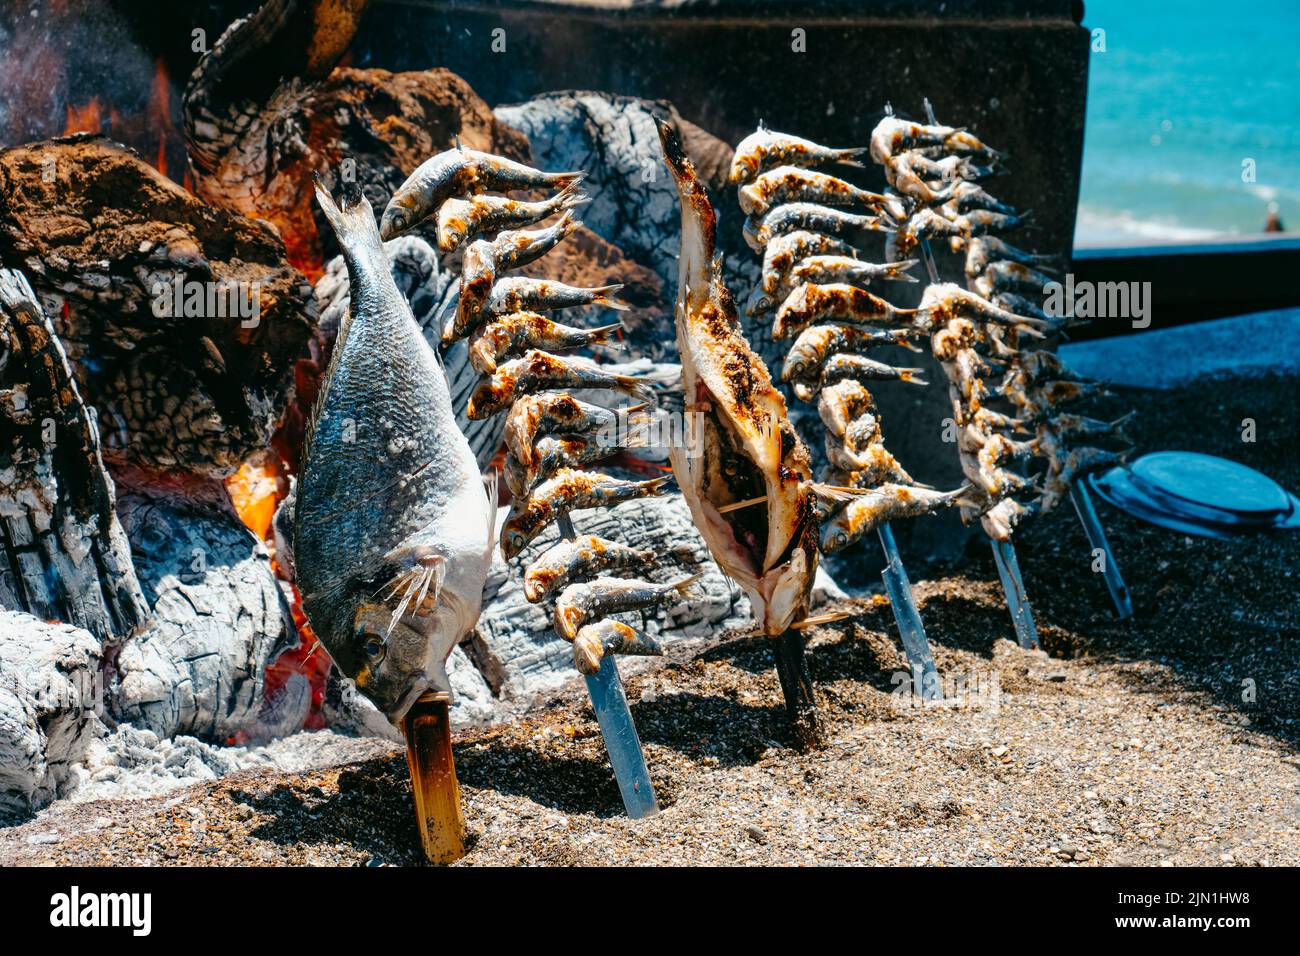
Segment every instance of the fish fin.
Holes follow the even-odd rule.
[[[596,287],[589,290],[595,294],[592,304],[600,305],[618,311],[627,311],[630,307],[625,303],[614,300],[610,296],[623,288],[623,283],[600,287]]]
[[[487,557],[490,564],[496,544],[496,521],[499,509],[499,493],[500,473],[496,468],[492,468],[483,477],[485,491],[489,501]]]
[[[403,568],[379,588],[382,592],[386,587],[388,592],[382,596],[386,602],[401,593],[401,598],[390,619],[386,635],[391,635],[397,624],[410,608],[414,607],[413,613],[419,614],[431,589],[433,604],[437,605],[446,572],[447,558],[425,545],[402,545],[386,554],[382,560],[384,564],[397,566]]]
[[[925,386],[929,383],[918,376],[924,373],[924,369],[920,368],[899,368],[901,381],[908,383]]]
[[[650,479],[642,483],[646,491],[646,496],[654,496],[660,494],[664,486],[675,479],[674,475],[670,473],[654,479]]]
[[[820,499],[828,503],[845,504],[869,492],[869,490],[817,482],[810,482],[813,493]]]
[[[608,338],[616,332],[625,328],[622,321],[586,330],[591,337],[589,344],[596,345],[610,345],[619,343],[611,343]]]
[[[867,152],[869,147],[856,147],[852,148],[847,148],[836,151],[835,161],[841,164],[853,167],[864,168],[864,163],[856,158]]]
[[[908,282],[915,283],[920,282],[918,278],[910,274],[909,270],[921,261],[918,259],[908,259],[889,264],[890,268],[887,274],[888,278]]]
[[[648,404],[655,404],[655,394],[653,390],[653,385],[650,381],[633,376],[615,375],[613,377],[619,389],[625,393],[643,400]]]

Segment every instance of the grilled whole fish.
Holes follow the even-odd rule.
[[[499,316],[478,330],[469,346],[469,362],[474,369],[483,374],[490,374],[496,370],[498,362],[512,355],[516,355],[533,348],[553,350],[589,347],[593,345],[608,344],[611,336],[622,327],[621,323],[586,329],[569,326],[551,320],[536,312],[522,311]]]
[[[584,472],[563,468],[556,475],[539,486],[529,498],[515,501],[510,514],[501,529],[500,544],[502,554],[507,559],[516,556],[543,530],[560,516],[574,510],[611,506],[639,498],[658,496],[663,493],[664,485],[673,479],[672,475],[639,482],[627,481],[597,472]]]
[[[836,162],[851,166],[863,166],[859,158],[867,148],[829,148],[799,137],[760,127],[737,144],[728,178],[732,184],[748,183],[762,173],[783,165],[807,168]]]
[[[318,185],[317,198],[340,242],[351,282],[351,310],[341,326],[306,437],[295,508],[294,557],[304,612],[336,664],[396,724],[419,695],[429,689],[450,693],[444,659],[476,622],[490,560],[494,506],[486,495],[474,456],[455,421],[446,376],[392,279],[370,205],[358,193],[340,206]]]
[[[821,532],[821,548],[826,553],[832,553],[848,546],[884,522],[927,514],[965,501],[970,489],[966,486],[950,492],[941,492],[910,486],[887,483],[864,492],[852,500],[832,519],[824,523]]]
[[[573,639],[573,654],[576,668],[585,675],[594,675],[599,671],[602,658],[607,654],[622,654],[638,656],[661,656],[663,651],[660,645],[647,635],[624,623],[613,619],[606,619],[583,626]]]
[[[544,392],[540,394],[519,396],[511,406],[507,416],[504,432],[506,446],[511,455],[524,465],[535,465],[538,459],[536,447],[539,437],[556,434],[583,434],[599,431],[609,444],[615,444],[621,435],[648,424],[644,404],[618,409],[609,409],[583,402],[565,392]]]
[[[815,509],[808,454],[787,416],[785,404],[761,358],[751,350],[741,331],[734,302],[721,277],[721,260],[716,255],[716,212],[671,126],[658,124],[664,155],[680,195],[682,221],[678,292],[675,311],[676,338],[681,360],[687,411],[696,412],[699,455],[677,445],[669,450],[673,469],[696,524],[721,569],[746,591],[758,622],[767,635],[777,636],[806,615],[817,558]],[[724,512],[722,506],[763,496],[763,503]]]
[[[615,613],[657,606],[678,598],[699,579],[696,575],[671,584],[660,584],[651,582],[604,577],[569,585],[556,600],[553,616],[556,632],[572,642],[581,628],[596,618]]]
[[[532,603],[540,602],[576,579],[594,576],[607,571],[645,570],[654,566],[657,557],[653,551],[636,550],[626,545],[590,534],[571,539],[562,539],[550,547],[527,567],[524,577],[524,591],[526,599]]]
[[[386,241],[399,236],[433,214],[448,199],[479,194],[488,190],[502,191],[548,188],[567,188],[583,179],[582,172],[545,173],[514,161],[460,146],[433,156],[420,165],[393,195],[383,213],[380,230],[381,238]]]
[[[469,399],[467,413],[471,420],[485,419],[510,405],[517,395],[557,388],[592,388],[613,389],[646,400],[653,400],[653,387],[650,382],[634,377],[609,373],[592,361],[577,357],[562,358],[540,350],[531,350],[525,356],[499,365],[492,375],[481,382]]]

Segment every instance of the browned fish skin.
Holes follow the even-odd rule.
[[[601,574],[607,571],[644,571],[656,564],[656,555],[651,551],[640,551],[595,535],[581,535],[571,540],[563,539],[552,546],[530,565],[525,573],[524,584],[525,598],[532,603],[538,603],[575,580]]]
[[[671,453],[674,472],[697,525],[719,566],[748,593],[759,626],[770,636],[780,635],[795,621],[805,617],[817,559],[814,503],[808,453],[787,417],[785,403],[762,360],[750,348],[741,331],[733,299],[722,280],[720,260],[716,256],[716,212],[672,128],[660,122],[660,136],[666,160],[678,189],[682,212],[682,238],[675,322],[688,408],[699,413],[703,454],[689,458],[679,449]],[[762,504],[721,513],[720,507],[760,496],[767,498]]]
[[[598,365],[590,360],[578,358],[562,358],[540,350],[532,350],[523,357],[501,365],[477,387],[469,400],[467,414],[470,419],[481,420],[507,408],[518,395],[549,389],[564,388],[595,388],[616,390],[646,400],[653,399],[652,384],[634,377],[603,372]]]

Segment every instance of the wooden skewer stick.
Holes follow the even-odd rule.
[[[407,742],[407,756],[412,782],[421,841],[427,859],[434,864],[449,864],[465,855],[465,825],[460,790],[455,769],[451,742],[448,695],[431,692],[420,697],[404,718],[403,727]]]
[[[731,503],[717,508],[718,513],[726,513],[766,502],[769,498],[766,495]]]

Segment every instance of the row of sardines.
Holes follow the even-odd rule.
[[[426,161],[394,197],[384,216],[385,237],[410,229],[429,216],[436,217],[436,242],[443,257],[461,256],[460,284],[454,313],[444,326],[443,347],[468,337],[468,360],[482,378],[470,398],[467,413],[472,420],[504,415],[505,458],[502,473],[512,497],[511,511],[501,528],[498,546],[508,560],[520,555],[551,527],[559,525],[559,538],[524,565],[524,595],[529,602],[551,602],[555,631],[573,644],[575,665],[582,673],[595,673],[606,653],[657,654],[661,650],[649,635],[608,615],[652,607],[677,598],[694,578],[661,584],[639,578],[659,560],[653,552],[573,529],[571,512],[612,507],[634,499],[663,494],[671,476],[635,482],[590,469],[592,464],[645,444],[654,397],[650,382],[608,371],[596,360],[554,353],[610,344],[623,327],[618,322],[585,329],[554,320],[548,313],[589,305],[617,311],[627,308],[615,298],[620,286],[581,288],[560,281],[510,273],[541,259],[582,225],[573,212],[588,199],[581,191],[582,172],[545,173],[505,158],[458,146]],[[526,201],[493,192],[545,189],[554,193],[541,201]],[[580,400],[573,391],[618,395],[618,408]],[[526,229],[552,218],[548,227]]]
[[[1047,315],[1039,303],[1054,275],[1050,258],[1025,252],[995,235],[1019,227],[1029,219],[991,195],[982,183],[1000,172],[1001,154],[961,128],[906,121],[887,113],[863,148],[834,148],[761,127],[737,146],[730,173],[745,220],[744,238],[762,260],[759,283],[746,304],[751,319],[772,315],[772,338],[792,341],[781,374],[797,400],[815,402],[825,433],[828,472],[823,483],[846,493],[818,497],[823,552],[842,550],[882,524],[957,505],[964,522],[979,520],[991,538],[1005,541],[1022,518],[1054,507],[1083,473],[1118,463],[1123,453],[1079,444],[1089,439],[1124,439],[1121,421],[1107,422],[1068,412],[1061,407],[1099,395],[1103,389],[1072,374],[1046,345],[1063,332],[1067,318]],[[895,380],[924,387],[920,369],[894,366],[870,355],[886,345],[918,352],[928,337],[931,353],[947,379],[956,449],[966,483],[944,492],[917,484],[885,446],[881,418],[870,390],[873,382]],[[930,280],[916,309],[898,308],[877,291],[887,282],[917,282],[918,251],[925,258]],[[928,243],[944,239],[965,258],[966,286],[939,281]],[[865,189],[828,170],[861,167],[864,153],[881,166],[887,185],[882,193]],[[883,234],[882,262],[867,261],[860,246],[873,233]],[[1036,476],[1015,467],[1035,456],[1046,463]]]

